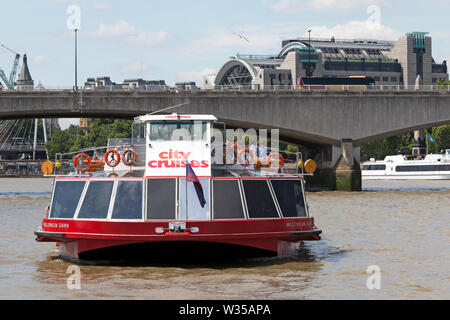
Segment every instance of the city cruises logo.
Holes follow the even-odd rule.
[[[147,165],[151,168],[186,168],[186,161],[193,152],[185,152],[185,151],[169,149],[169,151],[163,151],[158,154],[159,160],[150,160]],[[189,160],[192,168],[209,168],[209,160]]]

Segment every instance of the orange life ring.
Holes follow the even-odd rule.
[[[138,160],[137,152],[134,149],[130,148],[126,148],[123,153],[122,156],[122,160],[126,166],[134,166]],[[130,156],[126,156],[129,154],[130,154]]]
[[[238,161],[242,166],[246,167],[250,165],[252,163],[254,158],[253,155],[252,151],[247,148],[244,148],[240,150],[238,156]],[[245,153],[249,155],[249,158],[245,157]],[[244,155],[244,159],[243,157]]]
[[[91,166],[91,158],[85,153],[80,153],[75,157],[73,161],[74,167],[78,169],[81,172],[85,172],[89,170]],[[86,163],[87,165],[85,166],[79,163],[80,159],[82,164]]]
[[[269,167],[271,164],[273,160],[278,161],[279,165],[279,167],[283,167],[284,165],[284,157],[278,153],[270,153],[267,158],[266,161]]]
[[[115,149],[109,149],[105,155],[104,160],[107,165],[113,168],[117,166],[120,162],[120,156],[119,152]],[[109,157],[111,154],[113,158],[109,159]]]

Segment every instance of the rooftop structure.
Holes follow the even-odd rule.
[[[139,78],[129,79],[125,79],[122,84],[118,84],[114,82],[109,77],[103,76],[105,77],[88,78],[84,85],[86,89],[104,89],[113,90],[132,89],[136,89],[143,88],[147,90],[152,89],[159,90],[163,90],[167,88],[167,86],[164,80],[146,80]]]
[[[34,82],[32,78],[28,67],[27,60],[27,56],[25,53],[23,57],[23,62],[21,71],[16,82],[16,89],[19,90],[33,90],[34,88]]]
[[[216,76],[214,84],[209,84],[209,88],[219,85],[231,86],[233,87],[247,85],[259,88],[276,85],[298,85],[300,77],[318,77],[331,78],[357,76],[373,77],[378,85],[415,85],[419,76],[423,85],[430,85],[441,79],[448,80],[447,65],[446,61],[437,64],[432,55],[432,45],[431,38],[424,32],[412,32],[404,35],[396,42],[391,41],[362,39],[338,40],[333,37],[329,39],[305,38],[289,39],[282,41],[282,47],[278,54],[270,55],[246,55],[238,54],[230,58],[221,68]]]

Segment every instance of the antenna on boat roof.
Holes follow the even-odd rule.
[[[190,104],[190,101],[187,102],[173,106],[161,109],[151,113],[148,115],[152,115],[166,110],[172,109],[178,107],[184,106],[185,105]]]

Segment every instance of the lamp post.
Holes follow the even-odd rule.
[[[311,39],[310,35],[311,33],[311,29],[308,30],[309,36],[309,40],[308,57],[308,77],[311,77],[311,51],[310,53],[311,47]]]
[[[77,80],[77,34],[78,28],[74,29],[75,37],[75,57],[74,55],[75,61],[75,80],[74,91],[78,91]]]

